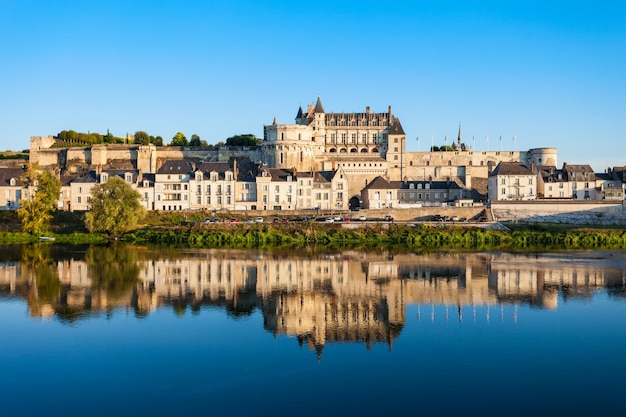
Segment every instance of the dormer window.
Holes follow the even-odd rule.
[[[125,176],[125,181],[129,183],[132,183],[132,174],[130,173],[126,173]]]
[[[202,173],[200,172],[196,172],[195,178],[197,181],[201,181],[202,179]]]
[[[106,173],[102,173],[101,176],[101,183],[106,183],[108,180],[108,174]]]
[[[16,180],[15,178],[11,178],[10,180],[10,184],[11,186],[15,186],[16,184]]]
[[[232,174],[231,172],[227,172],[225,176],[226,181],[232,181]]]

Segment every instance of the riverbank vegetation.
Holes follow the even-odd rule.
[[[492,250],[507,249],[542,250],[565,249],[626,249],[626,232],[622,230],[580,230],[558,231],[540,230],[504,231],[473,227],[441,227],[430,225],[376,224],[353,228],[345,228],[340,225],[330,225],[313,222],[306,223],[270,224],[207,224],[172,227],[148,227],[125,234],[124,239],[132,244],[147,245],[222,248],[226,247],[239,248],[294,247],[319,246],[341,248],[370,249],[395,246],[408,248]]]
[[[205,213],[148,212],[142,224],[137,228],[120,235],[117,239],[133,245],[202,248],[291,248],[314,247],[366,249],[397,247],[415,250],[423,249],[512,250],[570,250],[626,249],[626,228],[604,228],[575,225],[528,224],[513,224],[507,225],[511,230],[494,230],[482,227],[467,226],[446,226],[428,223],[421,224],[379,223],[348,225],[310,221],[281,223],[230,223],[227,216],[222,216],[217,223],[203,223]],[[68,212],[56,212],[53,218],[47,235],[55,239],[54,243],[77,244],[104,244],[111,240],[105,233],[89,233],[84,225],[84,213]],[[0,244],[24,244],[39,241],[39,235],[22,233],[15,212],[1,212],[0,217]]]

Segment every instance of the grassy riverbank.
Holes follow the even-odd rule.
[[[316,246],[367,249],[383,247],[400,247],[411,248],[496,250],[501,249],[551,250],[556,249],[626,249],[626,230],[583,230],[553,231],[545,227],[541,230],[500,231],[474,227],[440,227],[428,225],[378,224],[354,228],[344,228],[338,225],[311,222],[294,224],[233,224],[199,225],[184,227],[157,227],[141,229],[124,235],[124,239],[131,244],[146,245],[225,248],[223,247],[242,248],[292,247]]]
[[[530,250],[579,249],[626,249],[626,230],[622,228],[595,228],[572,225],[524,224],[509,224],[510,231],[492,230],[481,227],[463,226],[441,226],[437,224],[361,224],[357,227],[345,227],[341,224],[329,224],[321,222],[275,223],[202,223],[203,213],[151,213],[141,228],[124,234],[120,239],[133,245],[205,248],[225,248],[316,247],[370,249],[384,247],[393,247],[413,249]],[[87,233],[80,213],[57,213],[48,236],[55,238],[53,243],[72,244],[104,244],[109,240],[107,236]],[[19,232],[19,224],[11,212],[0,215],[0,244],[27,244],[39,241],[39,237]]]

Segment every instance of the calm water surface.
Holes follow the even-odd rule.
[[[626,252],[586,252],[541,254],[473,253],[404,254],[345,252],[296,254],[225,250],[149,250],[125,247],[72,249],[45,246],[4,249],[0,264],[0,408],[4,416],[131,415],[401,415],[576,415],[620,413],[626,378]]]

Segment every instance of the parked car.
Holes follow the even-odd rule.
[[[337,215],[333,217],[334,221],[337,222],[341,222],[342,219],[341,216]]]
[[[255,222],[258,223],[264,223],[264,218],[262,217],[256,217]]]
[[[255,220],[252,218],[248,218],[246,222],[249,223],[255,223]]]
[[[366,221],[366,216],[362,215],[361,214],[358,218],[358,220],[363,222]]]
[[[342,220],[347,223],[352,221],[351,220],[349,217],[347,217]]]
[[[335,219],[331,217],[327,218],[325,220],[326,223],[334,223],[335,221]]]
[[[394,218],[392,216],[388,215],[387,214],[384,218],[384,221],[393,222],[394,220]]]

